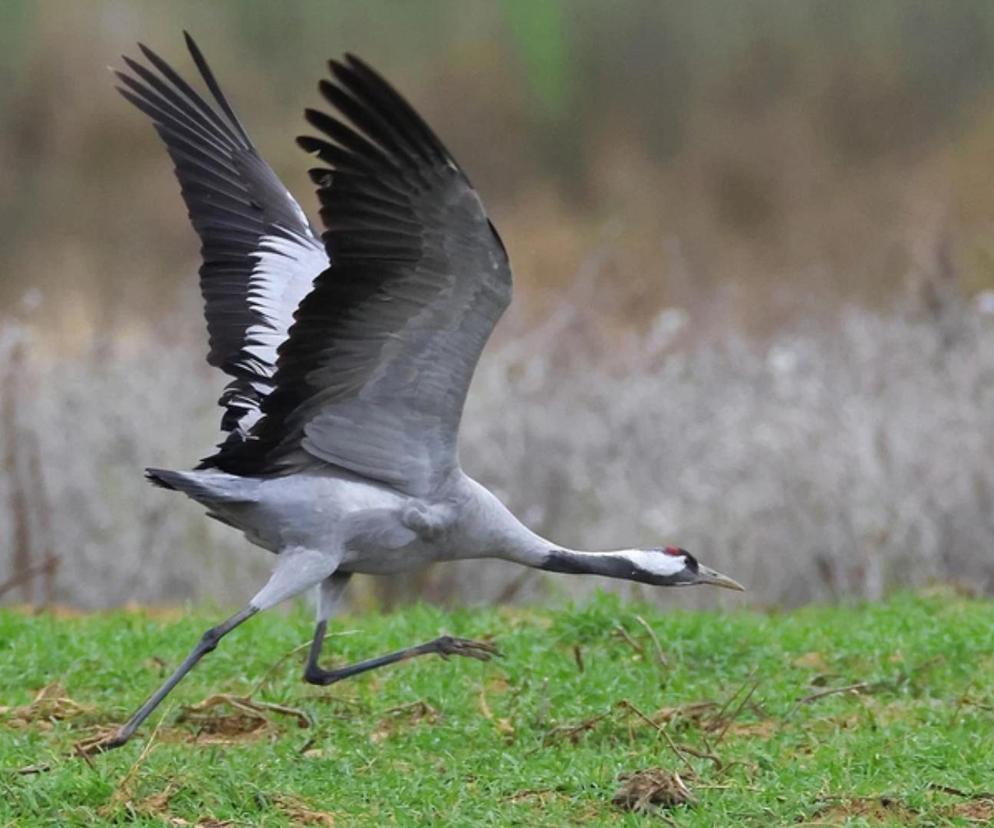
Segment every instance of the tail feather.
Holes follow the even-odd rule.
[[[178,485],[181,474],[177,472],[168,470],[152,468],[145,468],[145,477],[149,482],[158,487],[169,490],[180,491],[183,489]]]
[[[184,472],[154,468],[146,468],[145,477],[154,485],[165,489],[182,492],[197,501],[205,504],[220,503],[250,502],[254,501],[259,481],[251,478],[245,478],[215,471],[188,471]]]

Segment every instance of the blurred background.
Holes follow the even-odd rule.
[[[495,563],[441,566],[416,578],[358,584],[356,603],[388,605],[420,596],[443,602],[564,600],[601,585],[673,606],[747,602],[760,607],[880,596],[892,588],[940,580],[994,593],[994,6],[986,0],[697,0],[595,0],[203,2],[2,0],[0,9],[0,601],[97,607],[124,603],[241,602],[259,586],[272,560],[189,502],[143,483],[143,466],[188,467],[216,442],[222,376],[208,369],[197,279],[198,251],[165,153],[146,118],[116,95],[107,67],[145,42],[192,79],[180,32],[193,33],[259,149],[313,217],[307,158],[293,145],[329,57],[353,50],[391,79],[438,131],[480,190],[511,253],[517,298],[483,358],[464,421],[462,464],[540,533],[582,548],[679,543],[751,588],[742,598],[702,590],[666,591],[537,573]]]

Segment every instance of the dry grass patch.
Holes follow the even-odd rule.
[[[51,728],[51,720],[69,720],[94,712],[94,707],[76,701],[68,696],[64,687],[57,682],[45,686],[40,689],[29,704],[20,707],[0,706],[0,716],[4,717],[8,726],[12,728],[23,728],[33,725],[42,729]]]
[[[623,784],[612,798],[613,804],[623,809],[643,813],[648,813],[660,807],[665,808],[696,803],[697,799],[681,777],[677,772],[658,767],[621,775],[620,780]]]

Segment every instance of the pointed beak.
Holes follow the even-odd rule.
[[[745,587],[733,579],[703,565],[699,565],[698,570],[696,584],[707,584],[737,591],[745,591]]]

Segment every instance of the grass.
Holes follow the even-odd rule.
[[[358,659],[437,635],[442,630],[468,637],[494,636],[504,655],[491,663],[425,657],[322,690],[300,682],[302,652],[280,659],[306,641],[312,625],[302,612],[258,618],[237,630],[191,675],[131,745],[87,762],[71,754],[74,743],[126,717],[215,618],[198,612],[119,612],[75,617],[0,611],[0,758],[0,825],[532,825],[676,825],[683,826],[813,824],[967,825],[994,817],[994,604],[939,591],[859,606],[805,609],[783,614],[678,612],[664,614],[602,595],[584,607],[560,612],[484,609],[447,612],[421,605],[390,615],[341,618],[326,645],[326,660]],[[622,774],[660,768],[643,786],[644,800],[663,795],[678,773],[693,800],[639,814],[613,802]],[[253,698],[250,704],[183,709],[220,693]],[[662,659],[648,631],[660,641]]]

